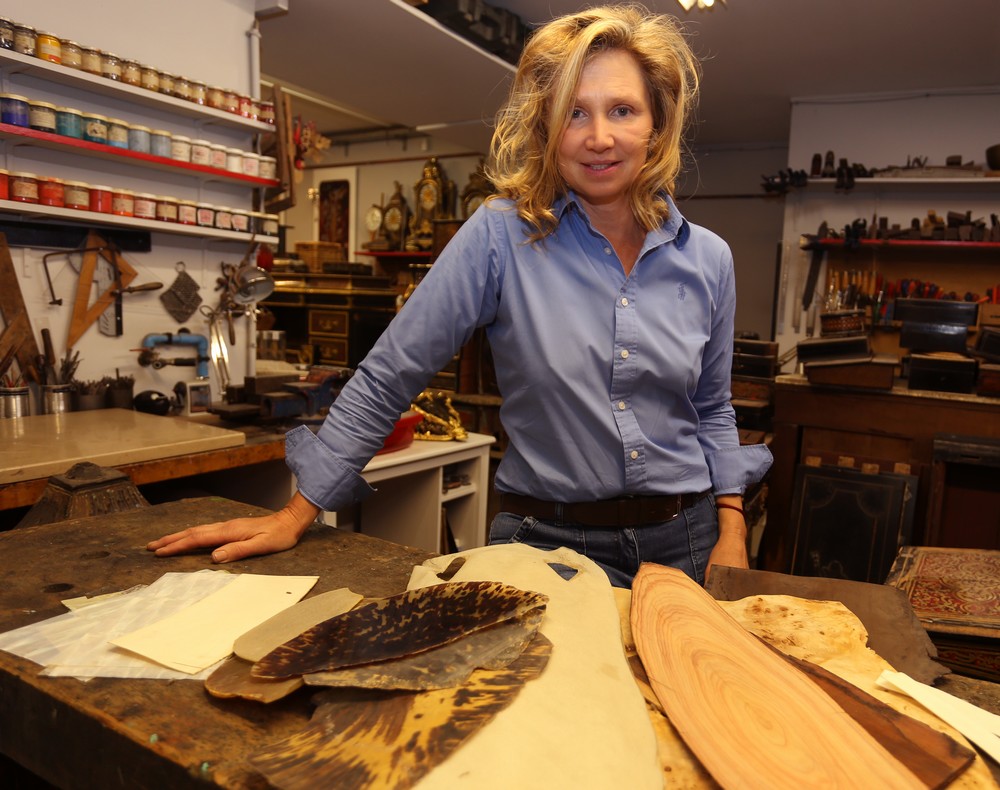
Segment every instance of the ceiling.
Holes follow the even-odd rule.
[[[963,0],[955,4],[933,0],[730,0],[712,10],[684,12],[674,0],[647,0],[649,9],[678,15],[703,68],[702,92],[693,142],[697,146],[786,144],[792,98],[931,91],[1000,85],[999,0]],[[335,139],[369,139],[413,130],[429,133],[472,150],[487,151],[492,117],[504,97],[513,68],[462,41],[401,0],[288,0],[288,14],[261,21],[261,69],[264,80],[279,83],[293,91],[293,111]],[[529,25],[591,5],[577,0],[490,0],[490,5],[511,11]],[[307,102],[297,93],[319,99]]]

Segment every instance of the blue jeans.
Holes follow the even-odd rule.
[[[718,516],[714,498],[710,495],[704,497],[669,521],[637,527],[623,528],[600,528],[550,522],[503,512],[497,514],[491,524],[489,544],[523,543],[545,550],[566,547],[586,556],[603,568],[614,586],[629,588],[641,562],[650,562],[680,569],[697,582],[702,585],[709,555],[718,538]]]

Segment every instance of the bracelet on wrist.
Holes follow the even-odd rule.
[[[730,509],[738,512],[740,515],[745,517],[745,513],[743,509],[739,506],[725,503],[720,503],[716,503],[717,508]]]

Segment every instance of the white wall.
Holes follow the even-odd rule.
[[[6,0],[3,12],[6,17],[64,37],[194,79],[250,93],[249,31],[254,21],[254,0],[226,0],[222,2],[176,0],[164,5],[122,0],[105,0],[97,5],[60,0]],[[250,206],[250,192],[246,187],[215,182],[202,183],[188,176],[139,168],[6,142],[0,150],[1,167],[226,205]],[[163,290],[123,296],[123,337],[107,337],[92,325],[73,348],[81,353],[77,380],[97,379],[118,372],[136,377],[136,392],[149,388],[169,394],[176,382],[195,380],[195,368],[168,366],[159,371],[138,367],[136,350],[145,335],[177,331],[181,326],[165,310],[158,296]],[[140,272],[133,285],[156,280],[168,286],[174,281],[176,261],[185,261],[187,272],[200,284],[203,304],[217,306],[219,294],[213,290],[223,262],[237,264],[247,250],[244,244],[153,233],[150,253],[126,252],[125,257]],[[123,119],[251,150],[251,133],[226,131],[180,118],[169,112],[138,107],[120,99],[91,94],[17,74],[3,74],[2,89],[62,105],[100,111]],[[43,327],[51,330],[57,355],[63,357],[78,277],[79,260],[52,259],[49,266],[60,306],[52,305],[40,260],[50,250],[14,248],[10,251],[36,339]],[[239,383],[247,370],[252,322],[240,317],[236,345],[229,348],[231,377]],[[208,323],[199,313],[184,324],[194,333],[208,335]],[[192,349],[168,346],[162,349],[164,358],[193,356]],[[212,374],[213,398],[220,398],[219,380]]]

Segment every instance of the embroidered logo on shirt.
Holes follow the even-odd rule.
[[[677,294],[678,300],[683,301],[686,299],[686,287],[683,282],[678,285]]]

